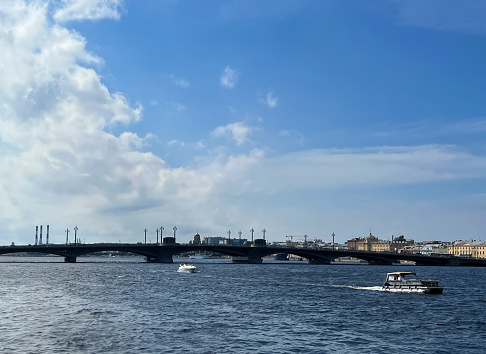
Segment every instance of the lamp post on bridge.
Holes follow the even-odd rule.
[[[159,230],[157,227],[156,232],[156,244],[160,243],[159,242]]]
[[[175,226],[173,227],[174,235],[174,244],[176,241],[176,233],[177,227]]]
[[[162,225],[160,228],[160,238],[162,244],[163,242],[163,232],[164,228]]]
[[[64,231],[66,231],[66,245],[68,245],[68,236],[69,232],[70,232],[68,228]]]
[[[74,243],[75,247],[77,243],[77,234],[78,228],[76,225],[74,229],[75,233]]]
[[[241,230],[238,232],[239,236],[239,244],[241,247],[241,237],[242,233]]]
[[[331,236],[332,236],[333,240],[332,243],[333,241],[332,245],[332,249],[334,252],[334,246],[335,242],[334,241],[335,237],[335,233],[333,232]]]
[[[251,242],[253,243],[254,238],[253,233],[254,235],[254,229],[253,228],[250,230],[251,234]]]
[[[231,245],[231,241],[230,234],[231,236],[231,231],[230,230],[227,232],[228,236],[228,245]]]
[[[146,245],[147,241],[147,230],[145,227],[144,232],[144,242]]]
[[[265,228],[262,230],[263,236],[263,240],[265,240],[266,229]]]

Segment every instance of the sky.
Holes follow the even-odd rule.
[[[65,243],[66,231],[78,226],[77,236],[84,242],[142,242],[146,228],[148,241],[155,242],[157,229],[164,226],[164,236],[171,236],[175,225],[178,242],[188,242],[194,235],[232,237],[251,238],[250,229],[270,241],[283,242],[293,235],[330,242],[334,232],[336,243],[372,234],[386,240],[399,235],[418,241],[485,239],[486,185],[486,3],[481,0],[264,0],[160,0],[2,0],[0,4],[0,245],[34,243],[36,225],[50,225],[50,243]]]

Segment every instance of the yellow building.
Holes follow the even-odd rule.
[[[369,236],[365,237],[355,238],[347,241],[347,245],[349,250],[355,250],[377,252],[400,252],[400,250],[407,246],[413,245],[414,241],[395,241],[391,242],[386,240],[382,240],[372,235],[371,231]]]
[[[486,258],[486,241],[454,241],[448,250],[450,255],[460,257]]]

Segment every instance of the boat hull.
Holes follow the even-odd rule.
[[[443,292],[443,288],[437,288],[415,287],[406,287],[408,286],[400,287],[388,287],[387,286],[383,287],[384,291],[400,293],[412,293],[433,294],[442,294]]]

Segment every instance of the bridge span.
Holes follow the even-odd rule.
[[[417,254],[399,254],[388,252],[372,252],[349,250],[335,250],[327,248],[285,247],[266,245],[264,240],[256,240],[254,245],[231,246],[227,245],[201,245],[173,243],[153,244],[143,244],[139,243],[133,244],[110,243],[88,244],[71,244],[65,245],[57,244],[0,246],[0,255],[19,253],[35,253],[55,255],[63,257],[65,262],[74,263],[78,257],[100,252],[111,252],[115,251],[132,253],[145,257],[147,262],[168,263],[173,263],[173,256],[191,252],[207,252],[223,254],[231,257],[233,263],[246,263],[257,264],[262,263],[262,257],[278,253],[286,253],[307,259],[310,264],[330,264],[334,259],[342,257],[352,257],[364,260],[373,265],[390,265],[401,260],[414,261],[416,265],[433,266],[486,266],[486,259],[445,256],[432,256]]]

